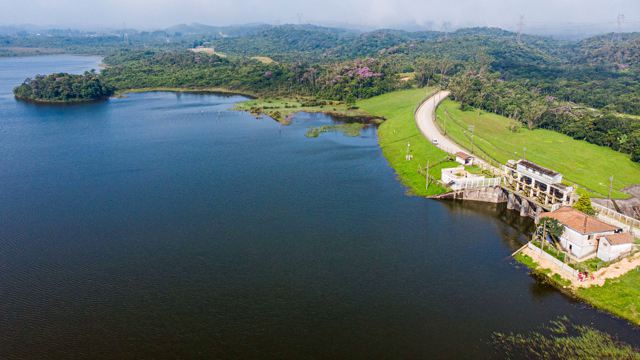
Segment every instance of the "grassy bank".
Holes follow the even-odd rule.
[[[528,130],[513,120],[494,114],[475,110],[461,111],[457,102],[446,100],[437,108],[437,123],[455,141],[469,149],[475,147],[476,155],[496,160],[503,163],[510,159],[523,157],[523,150],[526,146],[526,158],[539,164],[561,172],[568,181],[576,183],[586,188],[597,197],[606,197],[609,189],[609,177],[613,175],[614,179],[612,196],[616,198],[627,198],[628,195],[620,191],[625,187],[640,183],[640,164],[632,162],[628,155],[603,147],[577,140],[559,133],[542,129]],[[474,126],[474,145],[472,145],[469,126]],[[514,132],[514,125],[518,130]]]
[[[373,117],[370,114],[357,108],[351,108],[342,102],[336,101],[307,99],[303,98],[278,99],[274,98],[262,98],[247,101],[236,104],[235,110],[246,111],[258,116],[264,114],[282,123],[286,123],[290,122],[292,115],[299,112],[318,113],[325,113],[339,117],[368,119]]]
[[[358,107],[371,114],[383,117],[387,120],[380,126],[378,132],[379,142],[384,155],[394,169],[400,181],[414,194],[422,196],[428,196],[440,194],[446,192],[445,188],[435,181],[440,179],[440,170],[444,167],[458,166],[455,162],[447,161],[447,153],[439,149],[425,139],[415,123],[414,112],[420,102],[431,94],[435,93],[436,89],[412,89],[389,93],[357,102]],[[425,168],[428,160],[431,165],[429,172],[433,178],[427,190],[424,170],[418,171],[418,167]],[[405,159],[409,143],[413,160],[409,161]]]
[[[577,296],[596,307],[607,311],[632,322],[637,325],[640,325],[640,268],[637,268],[618,278],[607,280],[603,286],[595,286],[587,288],[582,288],[577,290]]]
[[[544,269],[528,255],[519,253],[513,258],[517,261],[526,266],[536,275],[542,278],[565,293],[588,303],[597,308],[608,312],[640,326],[640,268],[637,268],[618,278],[606,280],[604,286],[593,286],[586,288],[574,288],[570,286],[570,282],[556,274],[552,274],[550,269]]]
[[[554,273],[549,269],[542,268],[538,263],[529,256],[523,253],[519,253],[514,256],[515,260],[528,267],[534,274],[543,279],[552,285],[560,289],[564,292],[567,292],[568,287],[572,284],[570,281],[563,278],[559,275]]]

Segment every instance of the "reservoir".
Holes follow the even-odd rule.
[[[67,55],[0,59],[0,358],[190,358],[207,357],[246,358],[431,358],[483,358],[496,356],[491,344],[492,332],[527,332],[566,314],[574,323],[591,325],[640,346],[640,331],[623,321],[569,298],[532,277],[508,256],[527,241],[533,223],[498,205],[444,202],[408,196],[382,155],[373,126],[365,129],[359,138],[331,132],[312,139],[303,136],[309,127],[332,123],[332,118],[321,114],[299,114],[289,126],[231,109],[243,96],[157,92],[139,93],[99,103],[66,106],[36,105],[14,101],[11,90],[28,76],[61,71],[80,73],[99,66],[100,58]]]

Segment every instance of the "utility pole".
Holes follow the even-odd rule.
[[[471,151],[473,155],[475,150],[474,136],[475,130],[475,126],[473,125],[469,125],[468,129],[471,133],[471,139],[472,147]]]
[[[612,175],[609,180],[610,180],[610,183],[608,195],[608,200],[611,201],[611,197],[613,182],[614,178]]]
[[[427,163],[426,172],[426,186],[425,190],[428,191],[429,183],[429,172],[430,162],[428,159]]]
[[[544,245],[546,241],[546,221],[544,221],[543,226],[543,235],[541,243],[541,250],[544,250]]]
[[[443,129],[445,137],[447,135],[446,128],[446,120],[449,115],[447,109],[445,109],[445,115],[443,121]]]

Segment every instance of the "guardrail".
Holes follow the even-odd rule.
[[[598,211],[598,216],[603,216],[617,221],[625,225],[629,225],[632,231],[634,227],[638,233],[640,231],[640,220],[631,217],[620,213],[614,210],[596,203],[592,203],[593,208]],[[639,234],[635,233],[636,237]]]

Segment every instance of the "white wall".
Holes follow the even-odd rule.
[[[582,258],[596,252],[597,248],[596,235],[583,235],[576,231],[565,226],[565,230],[561,238],[561,244],[565,250],[569,251],[574,256],[578,258]],[[599,234],[612,234],[615,232],[612,231]]]
[[[613,245],[608,242],[604,237],[600,242],[598,248],[597,257],[604,261],[611,261],[617,259],[622,254],[631,251],[633,244],[629,244]]]

